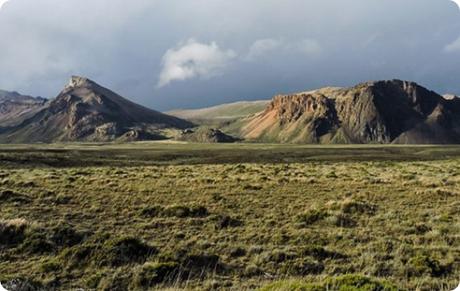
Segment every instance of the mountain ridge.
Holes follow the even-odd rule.
[[[460,99],[455,98],[450,100],[413,82],[396,80],[365,82],[349,88],[337,88],[333,90],[328,90],[327,94],[321,89],[305,93],[275,96],[265,110],[254,117],[246,120],[240,131],[240,135],[247,140],[295,143],[317,143],[321,144],[338,143],[379,143],[383,144],[394,143],[460,143]]]
[[[15,91],[10,91],[0,90],[0,126],[3,127],[13,126],[20,123],[24,120],[32,116],[42,108],[45,106],[48,100],[44,98],[40,97],[34,97],[26,95],[23,95]]]
[[[128,100],[108,89],[85,77],[72,76],[69,82],[55,99],[51,100],[45,107],[32,116],[16,126],[4,129],[0,137],[1,142],[45,142],[94,141],[112,141],[151,140],[167,138],[163,131],[169,129],[184,129],[194,125],[190,122],[152,110]]]

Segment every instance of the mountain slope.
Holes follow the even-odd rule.
[[[240,135],[248,140],[295,143],[379,143],[384,144],[391,143],[418,144],[460,143],[460,99],[456,98],[449,100],[412,82],[396,80],[364,83],[351,88],[330,88],[290,95],[284,95],[276,96],[263,112],[253,117],[246,119],[239,130]]]
[[[161,139],[165,138],[164,131],[168,129],[183,129],[193,125],[189,122],[149,109],[134,103],[105,88],[86,78],[80,77],[72,77],[69,83],[59,95],[44,108],[28,119],[16,126],[4,129],[0,137],[0,141],[7,142],[44,142],[67,141],[100,141],[123,140],[140,140]]]
[[[200,109],[184,110],[175,110],[166,113],[184,119],[190,120],[199,123],[218,123],[245,117],[258,113],[264,110],[267,105],[270,101],[268,100],[263,100],[259,101],[244,101],[226,104],[205,108]]]
[[[43,98],[38,97],[36,98],[29,96],[22,95],[16,92],[11,92],[0,90],[0,127],[4,127],[13,126],[19,124],[28,118],[32,116],[41,109],[45,106],[47,100]]]

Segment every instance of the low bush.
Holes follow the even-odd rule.
[[[148,245],[140,240],[136,238],[130,237],[122,237],[106,241],[102,246],[103,247],[96,252],[95,251],[96,257],[93,258],[95,263],[101,266],[119,266],[124,265],[130,263],[143,263],[151,256],[158,253],[156,248]]]
[[[297,220],[301,226],[306,227],[307,227],[320,221],[328,217],[329,213],[325,210],[311,209],[299,215],[298,214]]]
[[[180,271],[180,266],[175,262],[170,262],[162,263],[158,262],[154,263],[148,262],[143,265],[139,267],[135,270],[132,284],[134,289],[147,289],[161,283],[174,282],[178,278]]]
[[[0,245],[8,245],[6,246],[16,245],[20,243],[24,240],[25,235],[25,231],[28,226],[27,220],[21,219],[14,219],[12,220],[0,220]]]
[[[409,267],[408,272],[408,276],[416,276],[429,275],[435,277],[439,277],[445,275],[449,272],[449,267],[441,265],[441,263],[435,259],[425,255],[417,255],[409,259],[408,264]]]

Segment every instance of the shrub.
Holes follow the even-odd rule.
[[[374,205],[364,201],[358,201],[352,200],[346,199],[348,200],[343,201],[341,205],[341,209],[343,213],[350,214],[350,215],[357,214],[367,214],[372,215],[376,213],[377,207]]]
[[[162,212],[163,215],[169,217],[187,218],[188,217],[206,217],[208,214],[208,210],[203,206],[197,206],[189,207],[180,205],[176,205],[164,209]]]
[[[97,249],[95,245],[84,244],[82,245],[77,245],[73,247],[64,249],[59,256],[62,262],[64,262],[70,268],[80,268],[85,265],[89,264],[91,262],[91,258],[93,251]]]
[[[27,221],[23,219],[15,219],[11,220],[0,220],[0,245],[15,245],[21,243],[24,239],[26,229],[28,225]]]
[[[21,245],[21,250],[29,254],[43,254],[53,252],[55,248],[52,242],[48,240],[45,230],[41,229],[29,229],[26,233],[25,238]]]
[[[320,246],[308,246],[303,248],[300,252],[302,256],[310,256],[318,260],[333,259],[341,259],[346,258],[346,256],[337,252],[329,251]]]
[[[217,216],[216,229],[219,229],[217,230],[233,227],[238,227],[243,225],[243,222],[237,219],[231,217],[227,215],[223,215],[225,216]]]
[[[0,202],[4,202],[23,203],[28,203],[32,200],[29,197],[23,194],[17,193],[11,190],[0,190]]]
[[[182,264],[185,268],[191,272],[195,273],[196,272],[200,273],[204,271],[205,270],[216,270],[220,268],[220,264],[219,263],[220,259],[218,255],[210,254],[193,254],[185,256],[185,257],[182,262]]]
[[[297,217],[297,221],[303,226],[308,226],[318,222],[328,217],[329,213],[327,211],[321,210],[313,209],[305,212],[301,214]]]
[[[55,227],[52,231],[53,232],[50,238],[51,241],[58,246],[61,246],[70,247],[81,243],[83,239],[83,235],[82,234],[77,232],[73,227],[67,224],[59,224],[59,225]]]
[[[147,289],[161,283],[170,282],[174,281],[177,277],[179,275],[180,269],[178,264],[174,262],[158,263],[154,263],[148,262],[138,268],[134,275],[133,281],[134,289]]]
[[[97,264],[102,265],[119,266],[130,263],[142,263],[146,261],[151,255],[158,253],[157,249],[153,247],[148,245],[136,238],[128,237],[123,237],[110,240],[106,241],[103,245],[101,250],[98,250],[95,258],[94,259]]]
[[[418,255],[409,259],[408,265],[410,266],[408,272],[409,276],[420,276],[428,274],[432,276],[437,277],[444,275],[448,272],[448,268],[441,265],[442,264],[438,261],[425,255]]]
[[[151,207],[146,207],[141,210],[141,216],[151,218],[160,216],[163,210],[164,209],[160,206],[149,206]]]

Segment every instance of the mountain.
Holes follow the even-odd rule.
[[[0,141],[14,143],[70,141],[109,141],[118,140],[123,141],[165,139],[168,130],[184,129],[194,125],[190,122],[143,107],[130,101],[86,78],[74,76],[59,95],[46,106],[21,123],[11,127],[3,128],[0,137]]]
[[[11,126],[17,125],[26,119],[32,116],[37,112],[44,107],[47,101],[46,99],[39,97],[34,97],[18,94],[20,93],[0,90],[0,127]]]
[[[446,98],[415,83],[401,80],[389,80],[363,83],[351,88],[326,88],[314,91],[288,95],[275,96],[265,109],[259,114],[239,121],[238,135],[247,140],[271,142],[294,143],[310,143],[325,144],[344,143],[363,144],[368,143],[387,144],[391,143],[408,144],[431,144],[460,143],[460,98]]]
[[[218,124],[241,118],[249,116],[263,111],[270,101],[268,100],[261,101],[245,101],[226,104],[200,109],[182,110],[176,110],[168,112],[167,113],[174,116],[201,124]]]

